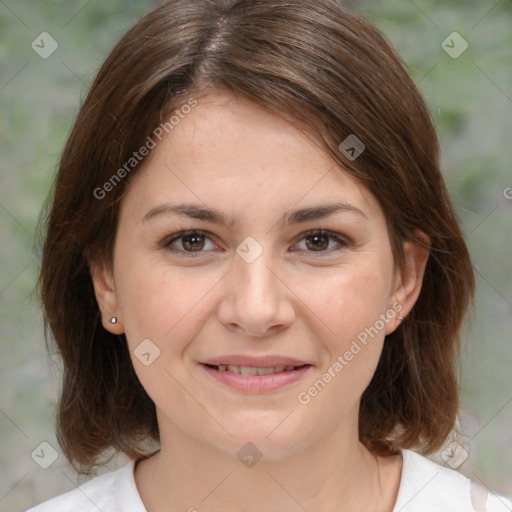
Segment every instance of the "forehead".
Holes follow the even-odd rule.
[[[370,215],[378,206],[371,193],[351,175],[334,162],[314,140],[314,135],[303,131],[281,117],[263,109],[252,103],[225,93],[219,93],[197,98],[197,106],[181,116],[179,121],[151,151],[142,168],[132,179],[123,203],[133,204],[139,210],[177,198],[227,208],[231,207],[239,211],[253,206],[269,210],[287,209],[296,204],[307,206],[314,203],[348,200]]]
[[[199,98],[197,106],[179,123],[165,139],[161,146],[160,157],[163,152],[178,165],[182,163],[201,162],[203,170],[211,168],[218,172],[224,169],[231,171],[235,166],[241,172],[247,171],[256,177],[255,163],[262,173],[266,169],[292,165],[299,170],[307,165],[322,169],[333,164],[326,154],[313,142],[312,138],[278,115],[263,109],[255,104],[227,93],[218,93]]]

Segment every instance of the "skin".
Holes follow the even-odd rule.
[[[143,168],[132,178],[122,202],[112,268],[99,261],[91,262],[92,277],[105,328],[118,335],[125,332],[138,378],[156,405],[161,436],[161,451],[136,465],[135,479],[147,511],[304,511],[392,511],[401,475],[401,456],[378,458],[367,451],[358,441],[358,414],[360,399],[377,366],[385,335],[400,327],[397,313],[306,406],[296,398],[326,372],[365,328],[375,325],[380,315],[399,305],[405,318],[418,297],[428,254],[421,246],[405,243],[405,267],[395,270],[385,216],[374,195],[338,166],[303,132],[282,119],[228,93],[216,92],[198,99],[198,104],[151,153]],[[294,357],[313,365],[298,382],[269,393],[249,394],[226,387],[207,374],[198,362],[228,353],[261,356],[271,354]],[[219,210],[236,221],[230,226],[169,213],[142,220],[149,211],[165,203],[192,203]],[[344,211],[286,226],[282,221],[289,211],[343,200],[361,212]],[[150,339],[161,353],[148,367],[133,354],[143,339]],[[261,246],[262,254],[250,264],[237,254],[236,249],[250,235]],[[250,441],[264,456],[250,469],[240,462],[236,453]],[[191,229],[205,230],[209,235],[187,245],[182,237],[168,246],[170,235]],[[329,230],[346,240],[341,244],[334,238],[308,236],[306,230]],[[116,315],[117,325],[108,323]]]

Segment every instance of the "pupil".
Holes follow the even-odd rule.
[[[328,247],[329,243],[328,237],[324,235],[311,235],[311,236],[307,238],[307,241],[308,249],[317,250],[324,250]],[[308,243],[311,239],[313,241],[312,245]]]
[[[183,247],[188,250],[194,251],[201,250],[204,246],[204,239],[202,235],[189,235],[184,237],[183,238]]]

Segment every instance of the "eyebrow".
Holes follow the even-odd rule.
[[[145,223],[150,220],[163,216],[178,215],[184,217],[207,221],[223,225],[232,228],[236,223],[238,216],[234,218],[227,215],[215,209],[198,204],[186,203],[181,204],[162,204],[155,207],[148,211],[141,220]],[[336,202],[293,210],[286,212],[283,219],[280,224],[288,225],[301,223],[311,220],[324,218],[336,213],[349,213],[367,219],[367,216],[360,209],[349,203],[343,202]]]

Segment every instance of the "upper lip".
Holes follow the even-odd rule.
[[[293,358],[277,355],[257,356],[235,355],[227,355],[206,359],[200,363],[214,366],[227,365],[262,368],[267,367],[290,366],[294,366],[298,367],[310,364],[310,363]]]

